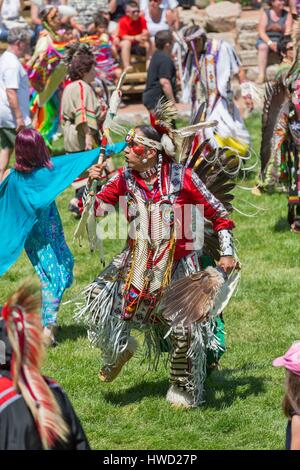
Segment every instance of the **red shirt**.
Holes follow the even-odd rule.
[[[195,173],[190,169],[184,169],[183,183],[180,191],[176,198],[175,207],[184,214],[183,205],[203,205],[204,217],[212,222],[214,231],[217,232],[224,229],[231,230],[234,226],[234,222],[228,218],[229,214],[219,200],[213,196]],[[127,186],[124,174],[124,169],[120,169],[117,175],[110,180],[97,195],[94,208],[96,216],[102,216],[103,212],[107,210],[106,204],[114,206],[118,203],[120,196],[125,196],[127,192]],[[182,229],[182,234],[181,238],[177,239],[174,259],[178,260],[193,250],[187,249],[187,245],[190,245],[190,238],[188,240],[186,231]],[[157,181],[152,190],[150,190],[138,173],[133,171],[133,174],[138,184],[144,191],[147,197],[155,202],[159,201],[161,196],[158,190],[158,186]],[[166,172],[169,174],[171,164],[165,163],[162,169],[162,176]],[[184,227],[185,223],[189,226],[190,222],[185,215],[181,222]]]
[[[140,16],[137,20],[133,21],[129,16],[124,16],[120,18],[119,23],[119,36],[121,40],[125,35],[131,36],[135,36],[140,34],[144,31],[149,29],[147,29],[147,24],[145,18]]]

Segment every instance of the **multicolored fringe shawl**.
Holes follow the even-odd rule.
[[[53,137],[57,132],[59,124],[59,116],[61,97],[65,84],[58,84],[58,88],[49,100],[40,108],[38,105],[38,93],[44,89],[50,77],[63,59],[68,43],[55,41],[53,45],[49,45],[46,51],[38,56],[34,63],[27,67],[27,71],[30,82],[33,88],[30,101],[30,108],[31,112],[34,116],[33,125],[42,135],[45,140],[48,147],[52,148],[52,141]],[[98,77],[110,85],[114,82],[117,66],[118,66],[113,57],[108,35],[105,34],[100,37],[96,36],[88,36],[81,39],[80,42],[87,42],[93,49],[97,63],[96,68]]]
[[[30,110],[34,117],[33,124],[35,128],[40,132],[43,137],[45,141],[47,146],[51,149],[53,136],[57,133],[59,125],[60,117],[60,106],[62,90],[59,87],[56,91],[43,107],[38,107],[38,93],[34,90],[32,90],[30,101]]]

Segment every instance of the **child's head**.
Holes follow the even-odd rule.
[[[279,357],[273,361],[273,365],[276,367],[284,366],[286,370],[286,392],[285,396],[283,400],[283,406],[284,412],[287,417],[291,417],[295,412],[300,415],[300,341],[298,341],[293,343],[293,344],[283,356]]]
[[[71,24],[67,23],[65,26],[64,30],[62,35],[63,41],[67,42],[72,40],[74,39],[73,26],[72,28]]]
[[[103,34],[107,33],[109,22],[109,20],[105,16],[97,14],[96,16],[95,14],[94,20],[95,28],[96,32],[99,36]]]
[[[293,44],[291,35],[284,35],[283,37],[279,39],[277,46],[277,50],[279,54],[283,57],[287,57],[288,59],[292,61],[294,52],[293,49]]]
[[[28,173],[32,172],[34,169],[44,167],[52,168],[52,164],[50,159],[50,155],[43,138],[41,134],[37,130],[29,128],[30,129],[24,129],[19,132],[16,137],[15,146],[16,164],[15,162],[14,168],[18,171]]]

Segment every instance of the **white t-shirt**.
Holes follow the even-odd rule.
[[[29,105],[30,87],[28,77],[26,72],[16,55],[9,51],[5,51],[0,58],[0,128],[16,128],[16,122],[15,117],[9,105],[6,93],[6,89],[10,88],[12,89],[16,89],[20,108],[26,126],[30,125],[31,121],[30,116]]]
[[[19,17],[20,15],[20,0],[3,0],[3,3],[1,11],[1,17],[4,19],[15,19]]]
[[[150,33],[151,37],[155,37],[156,33],[163,30],[168,30],[169,26],[166,18],[166,14],[167,10],[165,9],[162,10],[161,17],[159,22],[154,22],[151,17],[149,10],[149,9],[148,5],[144,11],[144,16],[146,20],[149,33]]]
[[[179,4],[177,0],[162,0],[160,7],[160,8],[164,9],[168,9],[172,10],[176,8]],[[146,10],[149,4],[149,0],[139,0],[139,3],[140,9],[143,13]]]

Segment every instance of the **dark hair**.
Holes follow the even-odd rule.
[[[93,18],[96,29],[98,27],[105,27],[107,28],[109,24],[109,20],[105,17],[100,14],[101,15],[97,14]]]
[[[155,45],[157,49],[162,50],[165,46],[168,42],[169,43],[171,44],[173,40],[173,36],[171,31],[169,30],[164,30],[157,32],[155,35]]]
[[[125,6],[125,10],[126,10],[128,6],[132,8],[138,8],[139,10],[139,4],[133,0],[131,0],[127,2]]]
[[[295,414],[300,414],[300,376],[295,374],[287,369],[286,371],[286,380],[285,384],[286,386],[286,392],[282,404],[284,413],[289,419]]]
[[[87,73],[91,70],[92,66],[96,64],[96,62],[93,54],[87,54],[83,52],[79,52],[76,54],[74,54],[69,70],[69,74],[71,81],[74,81],[82,79],[85,73]]]
[[[47,22],[47,18],[50,12],[55,9],[56,10],[58,11],[58,8],[54,5],[45,5],[40,11],[38,15],[39,19],[44,22]]]
[[[136,129],[138,129],[143,132],[144,136],[155,141],[160,142],[162,137],[160,133],[150,125],[140,125],[142,126],[137,126]]]
[[[15,146],[16,164],[15,162],[14,168],[18,171],[28,173],[32,172],[34,169],[44,167],[51,168],[53,167],[52,163],[50,159],[50,155],[49,151],[46,146],[45,142],[42,136],[38,131],[34,129],[28,128],[29,129],[24,129],[19,132],[16,137]]]
[[[277,44],[277,49],[278,53],[282,55],[286,55],[287,51],[287,47],[288,43],[292,42],[292,38],[291,35],[283,35],[279,40]]]

